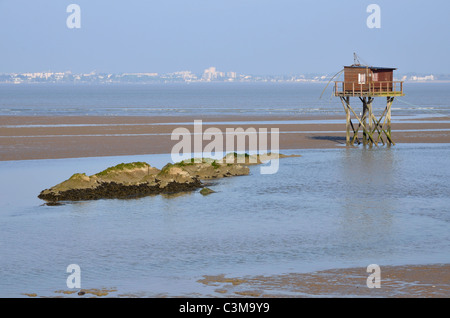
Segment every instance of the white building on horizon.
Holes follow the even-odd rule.
[[[216,67],[210,67],[206,69],[205,69],[202,76],[202,80],[206,81],[223,80],[234,80],[238,77],[236,72],[228,72],[226,73],[217,71]]]
[[[210,67],[206,69],[205,69],[202,76],[202,79],[207,81],[211,81],[215,79],[217,79],[217,74],[216,67]]]

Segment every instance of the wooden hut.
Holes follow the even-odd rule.
[[[347,145],[353,145],[355,142],[360,143],[358,135],[359,130],[362,129],[362,135],[363,144],[377,145],[380,141],[389,145],[394,144],[391,135],[391,106],[396,96],[403,96],[403,81],[394,81],[393,72],[397,68],[385,67],[378,67],[363,65],[356,63],[350,66],[344,66],[344,81],[335,81],[334,95],[340,97],[342,103],[346,112],[347,129],[346,140]],[[376,118],[373,112],[372,103],[375,97],[387,97],[387,102],[386,106],[380,118]],[[350,104],[350,97],[358,97],[363,104],[363,110],[360,116],[353,110]],[[357,128],[353,123],[351,117],[352,113],[357,120]],[[352,128],[353,132],[353,137],[350,136]]]
[[[403,96],[403,82],[393,80],[393,72],[397,68],[383,67],[379,67],[356,65],[349,66],[344,66],[344,81],[335,81],[335,96],[353,96],[357,97],[362,96]]]

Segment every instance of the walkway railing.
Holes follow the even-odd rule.
[[[355,97],[363,96],[404,96],[403,89],[403,81],[382,81],[363,84],[359,84],[358,82],[351,82],[335,81],[334,96],[357,96]]]

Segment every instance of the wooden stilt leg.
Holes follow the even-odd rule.
[[[347,97],[346,100],[346,145],[349,146],[350,144],[350,126],[352,126],[351,118],[350,114],[350,110],[348,109],[349,101],[349,97]],[[353,131],[353,128],[352,129]]]
[[[373,99],[364,97],[362,98],[360,97],[361,102],[362,100],[363,106],[363,112],[361,121],[365,124],[362,124],[363,128],[363,143],[364,145],[368,144],[371,146],[375,143],[372,136],[372,113],[371,104]]]
[[[361,121],[363,122],[363,145],[366,145],[367,143],[367,111],[368,113],[366,98],[364,97],[365,98],[360,98],[363,104],[363,108],[362,117]]]
[[[373,98],[369,97],[368,96],[366,104],[368,113],[368,134],[373,135],[373,130],[374,132],[373,125],[373,121],[372,119],[373,115],[372,108],[372,104]],[[369,140],[368,141],[370,146],[374,145],[374,144],[376,145],[372,138]]]
[[[391,106],[393,102],[394,98],[395,97],[387,97],[387,116],[386,114],[387,120],[387,129],[386,131],[388,135],[388,138],[389,142],[395,144],[392,142],[391,133]]]
[[[354,129],[351,119],[349,107],[350,99],[349,97],[340,97],[342,103],[345,111],[346,113],[346,144],[347,146],[352,144],[350,141],[350,129],[351,127],[354,133]]]

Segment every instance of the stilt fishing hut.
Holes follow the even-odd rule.
[[[364,145],[377,145],[380,141],[384,144],[391,145],[395,145],[391,136],[391,106],[396,96],[404,96],[403,89],[403,82],[393,80],[393,72],[397,68],[361,65],[358,58],[355,53],[354,59],[356,60],[352,66],[344,66],[344,81],[335,81],[334,92],[334,96],[339,96],[346,113],[346,145],[352,145],[356,142],[359,144],[358,132],[362,129],[362,141]],[[377,120],[373,112],[372,104],[375,97],[385,97],[387,100],[386,106],[380,117]],[[363,110],[359,117],[350,104],[350,97],[357,97],[362,101]],[[356,117],[358,126],[354,127],[351,117],[351,113]],[[386,140],[382,139],[384,134]],[[350,135],[353,130],[353,136]]]

